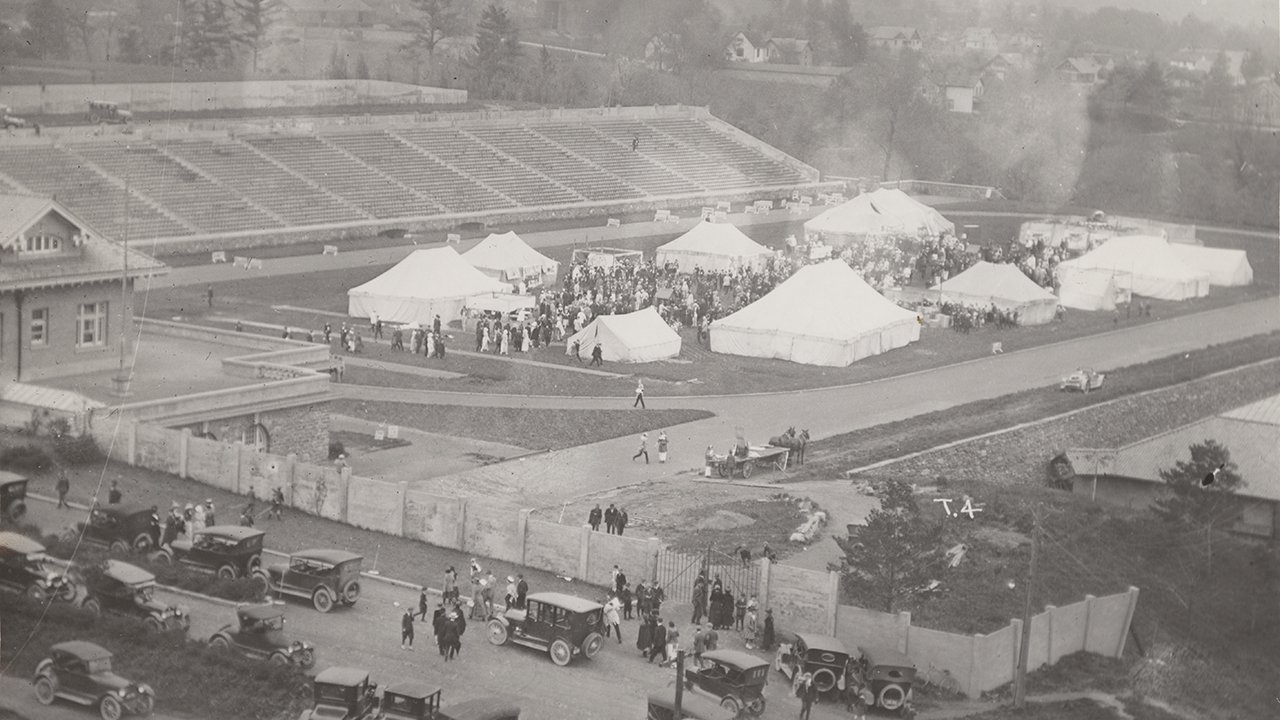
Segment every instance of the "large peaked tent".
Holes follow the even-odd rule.
[[[903,234],[927,236],[935,236],[954,232],[956,226],[935,209],[920,202],[898,189],[879,189],[870,193],[860,195],[842,204],[827,210],[805,223],[805,232],[808,237],[820,237],[829,244],[843,245],[870,235]]]
[[[1051,322],[1056,313],[1059,298],[1029,278],[1016,266],[1009,264],[994,264],[984,261],[976,264],[958,275],[943,282],[940,289],[944,298],[951,301],[985,308],[993,305],[1007,312],[1017,312],[1019,324],[1033,325]]]
[[[744,267],[759,270],[773,253],[770,249],[755,242],[733,224],[702,221],[677,239],[656,248],[656,260],[659,267],[676,262],[679,272],[691,273],[698,268],[708,271],[731,271]]]
[[[1253,271],[1244,250],[1216,248],[1180,243],[1170,243],[1170,247],[1178,257],[1192,267],[1209,273],[1211,285],[1224,286],[1243,286],[1253,284]]]
[[[488,277],[470,265],[451,247],[417,250],[379,276],[349,291],[349,316],[368,319],[373,313],[384,322],[399,324],[414,322],[428,326],[437,314],[446,322],[459,318],[466,298],[480,294],[509,291],[509,285]]]
[[[679,354],[681,347],[681,336],[663,321],[653,306],[635,312],[619,315],[600,315],[566,341],[566,354],[573,354],[576,343],[583,358],[589,356],[596,345],[601,345],[602,357],[605,361],[630,363],[647,362],[673,357]]]
[[[740,310],[711,324],[711,347],[713,351],[728,354],[782,359],[805,364],[842,367],[862,358],[904,346],[919,339],[920,323],[916,313],[901,308],[878,293],[842,260],[831,260],[820,264],[805,266],[762,298]]]
[[[1062,262],[1058,267],[1058,276],[1061,283],[1077,282],[1080,275],[1110,275],[1117,289],[1130,291],[1133,295],[1168,300],[1181,300],[1208,295],[1210,281],[1208,273],[1191,267],[1178,256],[1165,239],[1153,236],[1126,236],[1111,239],[1101,246],[1078,258]]]
[[[1115,309],[1116,291],[1112,276],[1104,274],[1076,273],[1058,273],[1059,286],[1058,291],[1059,304],[1064,307],[1081,310],[1096,311],[1107,311]]]
[[[489,277],[516,285],[523,279],[528,286],[551,285],[556,281],[559,263],[543,255],[529,245],[513,231],[502,234],[491,234],[474,247],[462,254],[462,258]]]

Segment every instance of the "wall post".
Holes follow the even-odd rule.
[[[526,566],[528,529],[528,521],[533,510],[528,508],[519,510],[517,529],[518,555],[519,565]]]
[[[238,442],[233,444],[234,450],[234,465],[232,486],[233,490],[236,494],[244,494],[241,485],[243,443]]]
[[[341,504],[338,521],[346,523],[348,516],[348,495],[352,473],[352,469],[348,466],[342,468],[339,477],[340,483],[339,496]]]
[[[126,463],[131,466],[136,466],[137,462],[137,444],[138,420],[132,420],[129,424],[127,438],[127,454]]]
[[[1054,622],[1056,611],[1056,606],[1052,605],[1045,605],[1046,624],[1046,664],[1051,665],[1055,663],[1056,659],[1054,655],[1053,639],[1054,633]]]
[[[585,581],[588,576],[590,557],[590,544],[592,531],[589,525],[583,525],[580,529],[580,540],[577,577],[581,580]]]
[[[397,536],[401,537],[405,537],[405,522],[406,514],[408,485],[407,481],[401,481],[398,485],[398,493],[396,513],[399,519]]]
[[[835,637],[837,633],[838,616],[840,595],[840,574],[835,571],[829,571],[828,576],[827,621],[827,635]]]
[[[460,551],[466,551],[466,533],[467,511],[467,498],[458,498],[458,504],[457,527],[457,535],[455,541],[455,548]]]
[[[981,640],[987,636],[978,634],[972,637],[970,648],[970,659],[967,676],[965,679],[964,690],[967,697],[971,698],[975,698],[979,697],[984,688],[979,687],[978,668],[985,666],[979,655],[979,648],[984,645]]]
[[[899,651],[905,654],[909,654],[910,648],[911,613],[907,611],[898,612],[899,640]]]
[[[1012,651],[1010,656],[1012,660],[1012,667],[1010,673],[1010,678],[1016,678],[1020,664],[1021,645],[1022,627],[1023,624],[1021,618],[1013,618],[1010,624],[1012,631],[1011,639]]]
[[[183,428],[179,435],[179,463],[178,474],[181,479],[188,479],[189,440],[191,436],[191,432],[189,428]]]
[[[759,607],[762,612],[768,610],[770,605],[770,575],[771,563],[768,558],[762,558],[757,561],[760,565],[758,596],[758,601]],[[763,622],[763,616],[759,619]]]
[[[1090,632],[1096,597],[1087,593],[1085,597],[1085,618],[1083,632],[1082,649],[1089,652],[1089,642]]]
[[[661,550],[661,539],[654,537],[646,539],[646,564],[644,577],[652,584],[657,582],[658,572],[658,557]]]
[[[1118,658],[1122,657],[1138,599],[1139,588],[1130,585],[1129,592],[1129,602],[1123,626],[1118,631],[1118,642],[1114,657]]]
[[[297,457],[297,453],[291,453],[286,456],[284,465],[279,479],[282,489],[286,490],[287,494],[286,502],[291,504],[296,473]]]

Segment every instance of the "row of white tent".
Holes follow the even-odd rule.
[[[882,188],[859,196],[819,214],[804,224],[806,237],[811,240],[820,239],[830,245],[844,246],[870,236],[897,235],[938,236],[955,232],[955,224],[934,208],[924,204],[899,189],[886,189]]]

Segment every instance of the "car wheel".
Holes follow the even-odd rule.
[[[106,695],[101,700],[99,704],[100,714],[103,720],[119,720],[123,714],[123,709],[119,701],[111,695]]]
[[[16,522],[21,520],[25,515],[27,510],[26,503],[19,501],[10,506],[9,517],[11,520]]]
[[[278,653],[273,653],[269,659],[269,664],[280,666],[287,666],[290,662],[289,658],[285,655],[277,652]]]
[[[25,593],[26,597],[34,602],[41,603],[45,602],[47,598],[47,594],[44,588],[37,584],[34,583],[28,587]]]
[[[333,608],[333,599],[325,589],[321,588],[314,593],[312,598],[314,608],[321,613],[327,613]]]
[[[257,569],[252,573],[251,578],[256,581],[257,586],[264,595],[269,594],[271,589],[268,574],[260,569]]]
[[[823,668],[814,672],[814,682],[815,686],[820,693],[825,693],[830,691],[836,686],[837,680],[833,672],[829,669]]]
[[[217,570],[217,577],[221,579],[230,580],[235,580],[237,576],[237,572],[234,566],[230,564],[221,565]]]
[[[68,580],[60,585],[56,596],[58,600],[69,603],[74,601],[78,593],[76,586]]]
[[[489,640],[491,644],[500,646],[507,643],[509,636],[507,626],[497,619],[492,619],[487,624],[487,632]]]
[[[215,635],[210,641],[211,647],[223,650],[230,650],[230,642],[225,636],[219,635]]]
[[[358,581],[352,580],[346,584],[342,591],[343,601],[348,605],[353,605],[359,597],[361,592],[361,588]]]
[[[735,697],[729,696],[722,699],[721,704],[720,702],[721,707],[733,713],[735,717],[742,711]]]
[[[173,560],[171,553],[166,549],[162,549],[150,557],[151,561],[160,564],[167,565],[171,565]]]
[[[260,568],[262,563],[260,555],[255,555],[250,558],[246,564],[246,566],[250,572],[251,572]]]
[[[549,650],[549,654],[553,662],[559,666],[567,666],[572,659],[572,649],[569,643],[562,638],[558,638],[551,643]]]
[[[591,633],[584,641],[582,645],[583,654],[589,659],[597,655],[603,646],[603,637],[598,633]]]
[[[145,628],[150,631],[159,632],[164,630],[163,624],[158,619],[149,616],[143,620],[144,629]]]
[[[102,613],[100,603],[95,599],[89,599],[84,603],[83,608],[91,613],[96,617],[101,617]]]
[[[300,668],[304,670],[308,670],[314,667],[316,661],[314,650],[310,649],[305,649],[299,653],[297,662]]]
[[[765,699],[762,697],[757,697],[749,701],[746,706],[746,711],[753,716],[758,716],[762,715],[765,709],[766,703]]]
[[[140,533],[133,541],[132,546],[135,552],[144,553],[150,550],[152,546],[152,539],[150,535],[146,533]]]
[[[901,686],[894,684],[890,684],[882,688],[877,699],[877,705],[887,710],[893,711],[901,707],[905,701],[905,693]]]
[[[123,541],[119,540],[111,541],[110,547],[110,551],[120,553],[127,553],[130,547]]]
[[[154,697],[149,694],[143,694],[138,702],[138,708],[136,714],[146,717],[152,715],[154,708]]]
[[[46,676],[42,676],[35,682],[35,692],[37,700],[44,705],[50,705],[56,700],[56,682],[50,677]]]
[[[742,468],[742,476],[744,480],[750,478],[753,472],[753,468],[754,464],[750,461],[748,461],[743,463]]]

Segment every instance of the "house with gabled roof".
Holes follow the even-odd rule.
[[[931,72],[925,75],[925,95],[937,103],[941,105],[951,112],[970,114],[974,113],[979,105],[985,89],[985,85],[980,73],[964,67],[948,67]]]
[[[764,62],[769,59],[767,45],[767,41],[757,33],[749,30],[741,30],[733,36],[726,51],[727,58],[732,62],[746,62],[755,63]]]
[[[792,38],[771,38],[767,44],[767,51],[769,62],[779,64],[809,66],[813,65],[813,53],[812,46],[809,40]]]
[[[1091,86],[1100,82],[1101,68],[1096,61],[1089,57],[1084,56],[1068,58],[1054,68],[1054,72],[1067,83],[1084,86]]]
[[[921,51],[923,47],[923,41],[917,29],[913,27],[899,26],[879,26],[872,29],[868,35],[868,39],[871,45],[895,50],[906,48],[917,51]]]
[[[999,50],[999,45],[993,29],[988,27],[966,27],[961,36],[961,42],[967,51],[993,52]]]
[[[1073,491],[1098,501],[1138,508],[1150,507],[1161,495],[1164,483],[1159,471],[1172,469],[1178,461],[1190,461],[1190,446],[1214,440],[1226,448],[1244,484],[1233,493],[1238,500],[1236,517],[1230,529],[1237,532],[1280,541],[1280,394],[1264,399],[1121,447],[1068,449],[1065,454],[1074,472]]]

